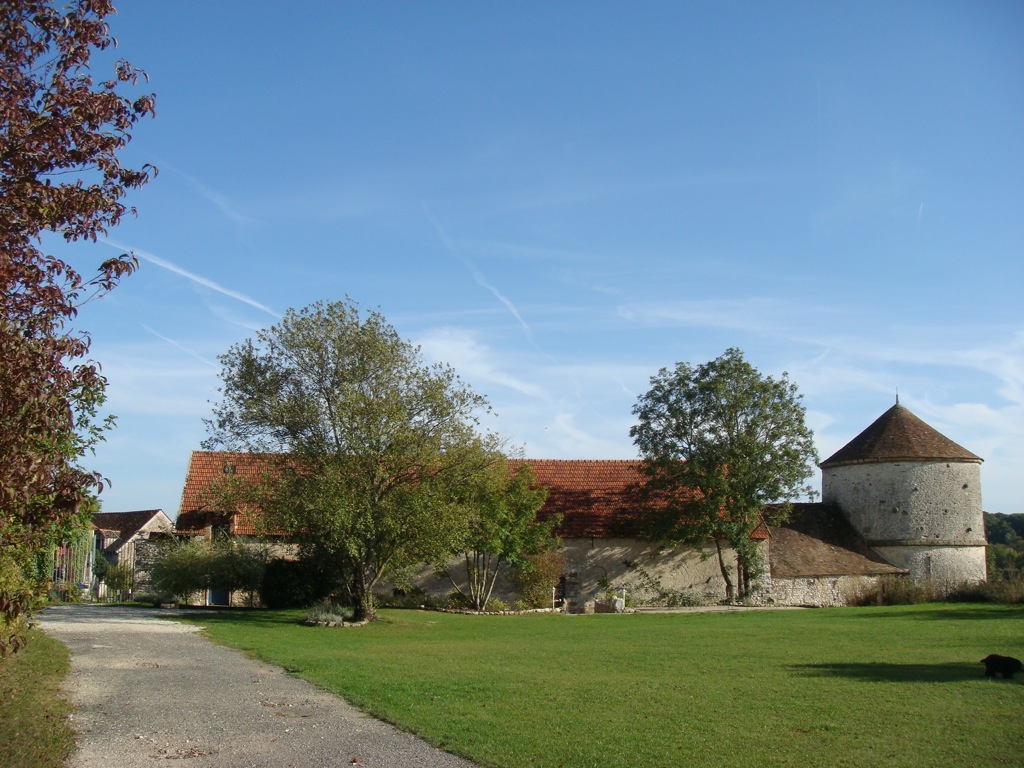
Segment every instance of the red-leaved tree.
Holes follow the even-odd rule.
[[[110,423],[97,420],[106,382],[96,363],[88,359],[90,336],[72,326],[81,304],[108,291],[138,266],[134,256],[124,255],[103,262],[95,276],[83,277],[69,263],[44,251],[43,237],[50,232],[70,241],[95,240],[133,211],[121,201],[130,190],[143,186],[157,170],[147,164],[137,171],[120,165],[118,154],[130,140],[130,130],[143,116],[154,113],[154,95],[124,96],[123,91],[139,84],[145,73],[120,60],[107,80],[94,81],[90,68],[90,54],[116,45],[105,19],[115,11],[108,0],[78,0],[63,8],[41,0],[0,0],[0,657],[21,644],[24,623],[43,585],[31,576],[38,556],[58,533],[76,521],[85,502],[102,489],[103,478],[80,467],[80,459]]]

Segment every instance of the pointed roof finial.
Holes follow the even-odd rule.
[[[898,386],[896,389],[896,400],[895,404],[898,405],[899,405],[899,401]]]

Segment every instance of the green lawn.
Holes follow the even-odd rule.
[[[977,605],[926,605],[902,607],[720,613],[575,616],[545,615],[479,617],[422,612],[384,611],[385,620],[356,630],[299,626],[297,612],[224,613],[197,618],[212,638],[283,667],[436,744],[488,766],[682,766],[1024,766],[1024,680],[985,680],[979,659],[991,652],[1024,657],[1024,607]]]
[[[0,661],[0,768],[59,768],[74,748],[74,734],[65,719],[71,708],[58,689],[69,667],[69,653],[64,646],[37,630],[30,630],[27,646],[19,653]]]

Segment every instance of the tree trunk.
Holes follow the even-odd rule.
[[[373,594],[365,575],[361,569],[357,569],[353,579],[352,591],[353,605],[353,620],[357,622],[374,620],[376,616],[373,600]]]
[[[715,541],[720,569],[722,575],[726,585],[727,601],[731,603],[735,601],[735,589],[734,584],[729,572],[729,569],[725,563],[721,543],[717,537]]]
[[[490,599],[494,588],[502,560],[501,556],[497,556],[497,559],[494,565],[489,584],[487,585],[486,592],[484,599],[484,607]]]

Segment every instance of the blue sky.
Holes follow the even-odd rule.
[[[534,458],[631,458],[631,408],[660,367],[705,362],[735,345],[766,375],[788,371],[801,390],[822,459],[838,449],[893,404],[895,397],[937,429],[982,457],[984,506],[987,511],[1024,512],[1024,309],[1024,5],[1016,2],[820,2],[211,3],[126,1],[111,23],[123,56],[149,72],[159,115],[139,126],[124,161],[158,165],[159,177],[129,200],[140,210],[100,244],[67,251],[83,270],[129,248],[141,257],[143,269],[78,317],[110,382],[108,407],[120,421],[91,463],[113,481],[101,498],[106,512],[158,507],[176,515],[190,450],[199,449],[218,383],[218,354],[276,321],[287,308],[348,296],[380,311],[431,360],[449,362],[499,413],[492,426]]]

